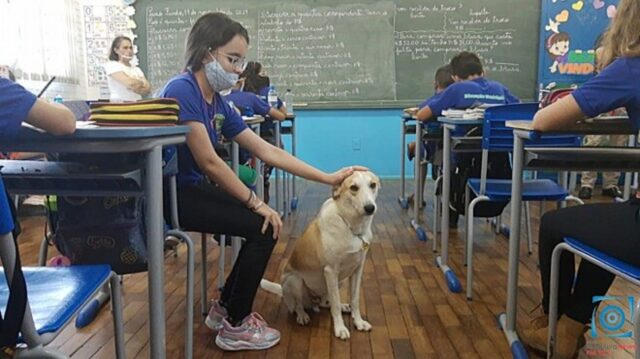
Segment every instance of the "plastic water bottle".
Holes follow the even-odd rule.
[[[63,99],[61,95],[59,94],[58,94],[54,97],[53,102],[58,103],[63,103]]]
[[[277,108],[278,96],[276,91],[275,86],[271,85],[268,92],[267,99],[268,102],[271,107],[276,108]]]
[[[291,114],[295,113],[294,112],[293,99],[293,95],[290,89],[287,89],[285,94],[284,97],[285,107],[287,108],[287,112]]]

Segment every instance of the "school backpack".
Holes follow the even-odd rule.
[[[539,103],[540,103],[539,108],[543,108],[548,106],[562,98],[572,93],[575,89],[575,87],[571,87],[569,88],[561,88],[549,91],[542,96]]]
[[[450,209],[454,214],[465,215],[466,211],[465,204],[465,197],[467,182],[468,178],[480,178],[481,174],[481,164],[482,154],[478,148],[478,152],[466,152],[456,153],[452,163],[450,189]],[[507,179],[511,179],[512,171],[509,156],[507,152],[493,152],[489,154],[488,163],[487,178]],[[484,218],[497,216],[501,214],[508,201],[500,202],[487,202],[479,202],[474,209],[474,217]],[[465,136],[482,136],[482,127],[474,127],[465,134]],[[476,197],[472,192],[469,201],[470,202]]]
[[[147,239],[144,218],[145,198],[141,196],[104,196],[88,197],[58,196],[55,215],[50,217],[53,230],[53,241],[60,253],[68,257],[73,264],[109,264],[117,274],[126,274],[139,272],[147,270]],[[84,163],[93,167],[108,168],[115,165],[139,167],[140,156],[135,154],[124,154],[117,156],[108,155],[60,154],[60,160]]]

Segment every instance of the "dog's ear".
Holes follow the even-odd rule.
[[[347,187],[347,183],[350,182],[350,178],[352,176],[345,178],[341,183],[332,187],[332,197],[334,200],[338,199],[343,192],[344,192]]]
[[[341,184],[335,185],[332,187],[332,197],[334,200],[338,199],[341,193],[342,193],[342,189],[344,181]]]

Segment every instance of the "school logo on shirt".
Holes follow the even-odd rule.
[[[225,118],[224,114],[218,113],[216,113],[211,121],[212,126],[216,132],[217,138],[217,140],[221,142],[223,137],[222,134],[222,129],[225,119]]]
[[[464,95],[464,99],[481,100],[487,100],[504,102],[506,98],[502,95],[483,94],[465,93]]]

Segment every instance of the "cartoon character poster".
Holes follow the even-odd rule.
[[[541,88],[546,87],[551,83],[564,86],[578,85],[584,82],[594,75],[595,65],[595,49],[597,40],[616,13],[618,0],[542,0],[539,63],[538,77]]]

